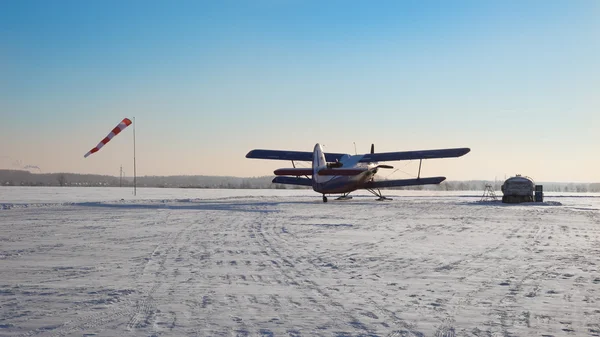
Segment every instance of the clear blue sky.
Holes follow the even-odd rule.
[[[600,181],[600,1],[348,1],[242,0],[238,1],[0,1],[0,169],[36,164],[44,173],[61,171],[118,175],[121,163],[128,174],[132,172],[132,128],[125,131],[94,156],[82,157],[124,117],[135,117],[139,175],[197,174],[251,176],[271,174],[273,169],[290,163],[244,159],[246,152],[253,148],[311,150],[317,141],[333,152],[354,152],[353,141],[363,153],[375,142],[377,151],[388,151],[470,146],[473,152],[459,159],[427,161],[424,174],[446,175],[449,179],[494,179],[521,173],[542,181]],[[395,164],[412,175],[419,164],[408,162]],[[393,177],[404,177],[399,170]]]

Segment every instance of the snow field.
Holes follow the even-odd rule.
[[[59,188],[43,188],[35,190],[0,190],[4,207],[0,209],[0,336],[434,336],[600,336],[600,220],[598,196],[557,196],[542,204],[505,205],[477,202],[478,196],[400,191],[392,202],[377,202],[363,194],[353,200],[322,203],[318,194],[308,191],[235,191],[138,189],[139,198],[127,197],[121,189],[75,189],[76,198]]]

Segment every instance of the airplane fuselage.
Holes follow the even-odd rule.
[[[319,183],[313,182],[313,190],[318,193],[327,194],[349,193],[358,189],[363,188],[364,184],[372,180],[375,173],[372,171],[366,171],[358,175],[352,177],[342,176],[337,176],[331,177],[328,181]]]
[[[355,169],[363,172],[353,175],[320,175],[319,171],[327,167],[321,145],[316,144],[314,149],[313,158],[313,172],[312,187],[315,192],[326,194],[342,194],[351,192],[361,188],[368,182],[372,180],[377,171],[377,163],[361,163],[360,161],[364,155],[344,155],[339,160],[339,167],[344,170]]]

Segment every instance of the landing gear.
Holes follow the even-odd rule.
[[[353,197],[349,196],[349,193],[344,193],[343,195],[335,199],[338,200],[351,200],[352,198]]]
[[[375,190],[370,188],[366,190],[368,191],[375,195],[379,197],[377,200],[378,201],[391,200],[393,199],[383,196],[379,189],[378,188],[376,192]]]
[[[346,193],[341,196],[335,199],[336,200],[351,200],[352,198],[353,197],[349,196],[349,193]],[[323,202],[327,202],[328,200],[324,193],[323,196]]]

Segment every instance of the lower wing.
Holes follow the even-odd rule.
[[[274,171],[274,174],[278,176],[286,176],[284,175],[291,176],[306,176],[314,174],[311,168],[282,168]]]
[[[470,152],[470,148],[452,148],[450,149],[427,150],[417,151],[389,152],[385,153],[376,153],[366,154],[361,158],[360,162],[375,162],[390,161],[409,160],[426,159],[445,158],[460,157]]]
[[[323,176],[354,176],[362,173],[367,171],[367,169],[331,169],[325,168],[318,171],[318,175]]]
[[[354,176],[362,173],[368,170],[364,169],[331,169],[325,168],[318,171],[319,176]],[[313,175],[313,170],[310,168],[282,168],[274,171],[274,174],[278,176],[306,176]]]
[[[284,176],[276,176],[272,181],[272,183],[287,184],[291,185],[312,186],[312,180],[307,178],[300,178]]]
[[[397,180],[392,180],[372,181],[365,184],[362,188],[377,188],[394,187],[409,186],[418,185],[435,184],[439,184],[447,178],[445,177],[430,177],[428,178],[407,179]]]

